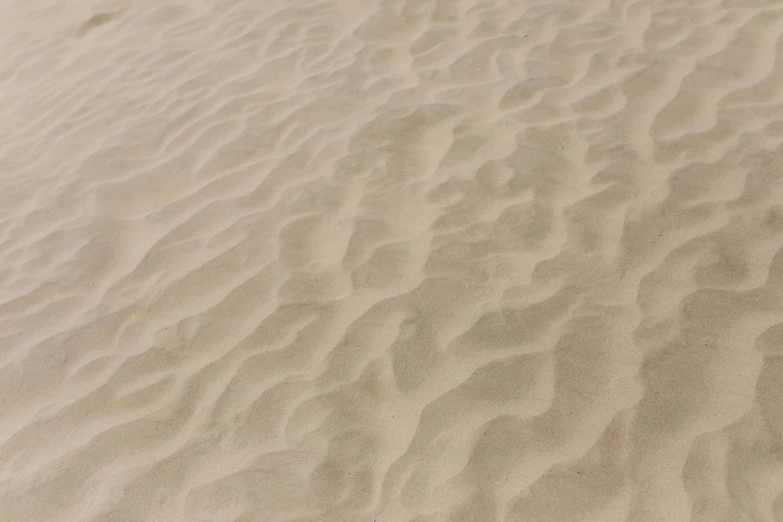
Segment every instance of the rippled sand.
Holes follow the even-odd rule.
[[[376,0],[3,1],[0,56],[0,521],[424,521],[783,522],[783,10],[778,0]]]

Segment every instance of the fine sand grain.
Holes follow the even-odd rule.
[[[783,522],[783,2],[773,0],[0,0],[0,468],[0,522],[118,521],[481,522]]]

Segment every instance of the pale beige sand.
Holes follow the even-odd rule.
[[[117,0],[3,0],[0,53],[0,521],[726,521],[783,521],[783,5],[777,0],[324,0]]]

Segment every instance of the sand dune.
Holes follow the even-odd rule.
[[[780,2],[759,0],[433,0],[95,1],[5,0],[0,47],[0,521],[482,521],[783,522],[783,10]]]

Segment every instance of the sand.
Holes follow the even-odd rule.
[[[0,40],[0,521],[266,521],[783,522],[783,8],[775,0],[323,0],[116,0],[3,0]]]

